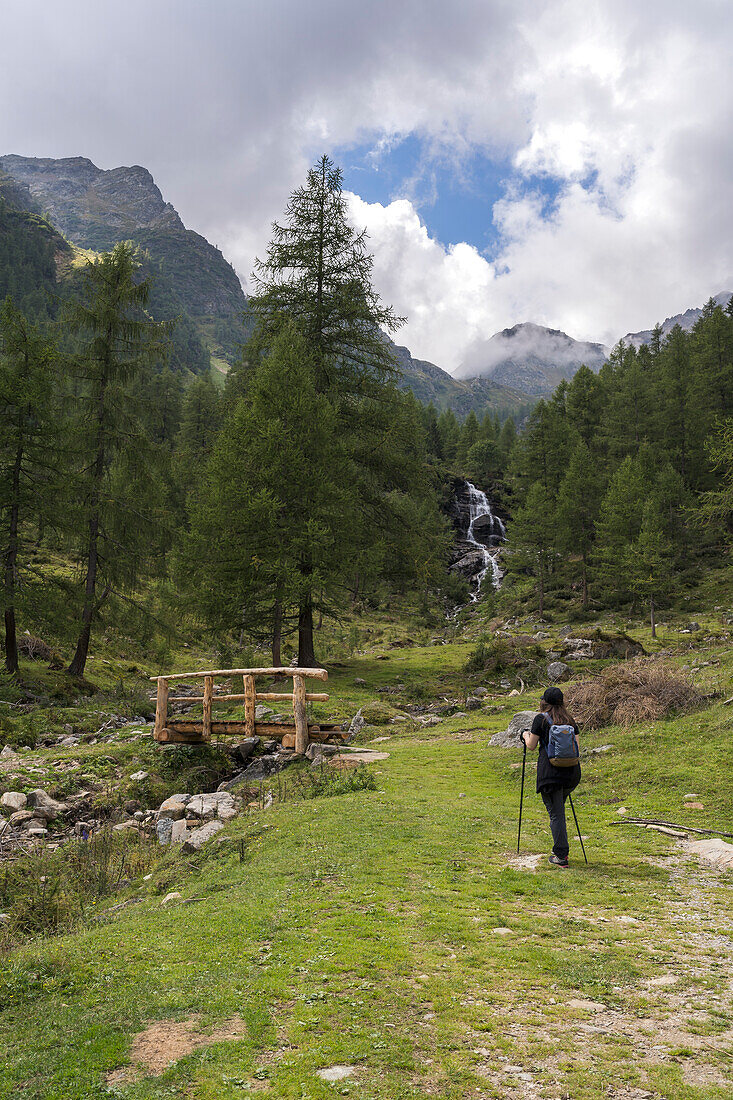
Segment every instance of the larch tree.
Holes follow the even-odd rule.
[[[0,417],[3,427],[0,437],[0,549],[3,564],[2,597],[4,617],[5,668],[11,673],[18,673],[18,652],[16,632],[16,613],[18,601],[27,590],[27,582],[32,571],[27,534],[31,523],[42,511],[47,514],[58,500],[59,435],[53,401],[55,349],[51,341],[40,333],[7,298],[0,311]]]
[[[144,311],[150,288],[148,281],[136,281],[141,266],[134,245],[125,241],[86,266],[80,297],[69,306],[69,327],[82,338],[76,361],[76,391],[74,429],[78,465],[75,492],[78,503],[77,527],[79,538],[76,551],[83,578],[83,596],[79,634],[69,673],[80,678],[85,672],[93,623],[111,592],[136,582],[156,543],[156,493],[160,488],[151,459],[154,451],[145,423],[136,385],[162,353],[164,324],[153,322]]]

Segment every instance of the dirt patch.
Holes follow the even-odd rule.
[[[170,1020],[154,1022],[133,1038],[130,1054],[131,1065],[112,1071],[106,1078],[108,1085],[119,1085],[131,1082],[144,1075],[159,1076],[173,1063],[197,1049],[217,1043],[235,1040],[246,1032],[244,1021],[238,1016],[234,1016],[216,1029],[206,1032],[199,1030],[200,1017],[195,1016],[183,1021]]]
[[[514,869],[534,872],[543,864],[544,856],[540,854],[525,856],[515,856],[508,859],[506,865]]]

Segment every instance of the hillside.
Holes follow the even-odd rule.
[[[495,675],[464,672],[472,647],[464,641],[444,646],[377,647],[337,664],[327,684],[339,716],[371,707],[371,718],[353,747],[367,754],[361,772],[300,764],[247,792],[249,803],[198,853],[139,838],[133,810],[206,780],[215,785],[218,748],[161,750],[150,743],[149,728],[119,699],[110,722],[110,696],[49,714],[64,743],[22,750],[1,763],[4,789],[47,787],[76,808],[71,816],[128,812],[107,848],[76,840],[66,856],[86,899],[81,913],[55,936],[32,933],[15,946],[0,979],[0,1033],[13,1053],[0,1067],[1,1095],[74,1100],[106,1095],[230,1100],[253,1093],[269,1098],[360,1096],[383,1100],[405,1097],[613,1100],[725,1100],[731,1089],[731,919],[729,877],[696,854],[694,832],[666,833],[617,824],[634,815],[732,831],[727,775],[706,762],[726,750],[729,711],[720,701],[687,715],[584,734],[584,778],[574,797],[589,862],[584,865],[573,826],[569,872],[547,865],[548,829],[529,754],[520,855],[516,852],[522,757],[520,749],[488,743],[528,701],[508,698]],[[677,665],[691,662],[701,691],[729,691],[730,647],[713,616],[697,640],[671,626],[662,644]],[[10,939],[24,922],[54,920],[51,888],[60,853],[38,854],[24,894],[18,888],[20,865],[6,873],[3,906],[13,903]],[[94,675],[102,683],[145,683],[139,670],[109,652]],[[564,629],[550,626],[543,648],[561,647]],[[598,662],[580,661],[573,673],[584,678],[598,671]],[[488,693],[466,714],[465,698],[481,685]],[[353,776],[352,789],[341,792],[329,776]],[[529,642],[532,622],[507,629]],[[703,809],[690,807],[689,791],[696,792]]]
[[[522,323],[500,331],[487,340],[477,340],[469,350],[456,374],[458,378],[489,378],[493,382],[530,395],[547,395],[564,379],[571,379],[583,363],[597,372],[606,359],[609,351],[604,345],[575,340],[562,331],[547,328],[531,323]]]
[[[465,417],[471,410],[482,416],[488,409],[502,419],[509,415],[520,418],[528,412],[534,402],[532,397],[486,378],[457,379],[441,368],[427,361],[415,359],[405,346],[394,345],[393,349],[403,376],[401,387],[410,389],[423,404],[433,404],[438,411],[450,408],[460,417]]]
[[[239,344],[247,337],[243,319],[246,308],[246,300],[236,273],[220,252],[199,234],[186,228],[172,205],[165,202],[150,173],[142,166],[122,167],[104,172],[86,158],[31,158],[9,155],[0,157],[0,169],[16,183],[16,203],[26,194],[36,211],[43,211],[52,224],[73,244],[96,251],[107,250],[120,240],[133,240],[150,254],[146,272],[155,276],[150,308],[158,320],[183,315],[182,328],[194,327],[200,343],[189,366],[198,371],[208,368],[208,356],[202,348],[229,363],[236,361]]]

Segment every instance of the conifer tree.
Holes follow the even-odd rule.
[[[557,521],[559,546],[570,554],[579,554],[581,559],[582,607],[586,607],[588,603],[588,566],[595,537],[595,527],[602,494],[602,483],[596,460],[585,441],[580,438],[571,458],[565,478],[561,484],[558,496]]]
[[[7,297],[0,311],[0,418],[3,428],[0,438],[0,549],[3,563],[2,594],[5,638],[5,667],[10,674],[18,672],[18,655],[16,631],[16,608],[27,587],[31,565],[26,538],[31,519],[58,502],[59,439],[52,395],[55,350],[50,340],[42,336]]]
[[[79,637],[68,672],[81,678],[85,670],[93,623],[112,591],[134,583],[155,547],[158,517],[155,511],[160,487],[151,458],[153,453],[140,404],[140,380],[161,354],[164,325],[149,320],[143,310],[149,296],[149,282],[135,282],[141,265],[133,245],[123,242],[86,266],[80,297],[69,306],[69,326],[81,336],[82,344],[76,360],[77,412],[75,427],[79,470],[74,488],[79,505],[77,557],[85,580]]]
[[[669,543],[663,529],[663,523],[654,501],[645,504],[639,536],[626,548],[625,561],[630,589],[648,604],[652,637],[656,638],[656,611],[660,598],[669,595],[674,583],[673,557]]]
[[[548,578],[556,557],[557,524],[553,502],[540,481],[532,484],[527,493],[525,504],[514,515],[508,531],[508,548],[507,563],[512,572],[527,570],[535,577],[539,618],[544,616],[545,598]]]
[[[638,457],[627,456],[614,473],[600,506],[598,521],[596,525],[596,550],[595,557],[601,582],[606,593],[612,602],[623,601],[629,594],[626,560],[626,547],[638,538],[646,499],[650,486],[641,461]]]

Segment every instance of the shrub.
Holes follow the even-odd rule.
[[[542,647],[528,639],[521,637],[482,639],[473,650],[464,667],[464,672],[480,672],[499,673],[507,671],[517,671],[530,678],[533,673],[539,675],[543,670],[543,664],[545,657]]]
[[[362,715],[367,724],[376,725],[386,725],[399,712],[385,703],[378,700],[373,700],[362,706]]]
[[[613,724],[628,726],[647,721],[654,721],[678,713],[689,711],[703,704],[704,698],[698,691],[689,677],[670,664],[650,658],[639,658],[604,669],[598,677],[567,689],[567,704],[574,716],[586,729],[597,729]]]

